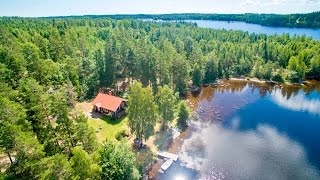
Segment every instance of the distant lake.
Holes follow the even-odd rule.
[[[230,81],[216,88],[208,87],[204,88],[198,96],[191,96],[186,99],[196,115],[191,122],[189,127],[190,135],[183,143],[179,156],[179,162],[175,162],[164,174],[158,176],[162,179],[236,179],[240,180],[255,179],[285,180],[290,179],[320,179],[320,84],[316,82],[300,88],[289,86],[277,87],[240,81]]]
[[[223,21],[201,20],[187,20],[187,22],[191,22],[196,23],[199,27],[217,29],[236,30],[247,31],[250,33],[261,33],[269,35],[275,35],[275,34],[279,35],[284,34],[289,32],[290,36],[299,35],[299,36],[306,35],[307,37],[311,37],[315,40],[320,40],[320,29],[302,28],[280,27],[274,27],[264,26],[256,24],[252,24],[243,22],[230,21],[232,22],[224,21]]]

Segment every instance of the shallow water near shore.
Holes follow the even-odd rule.
[[[273,87],[263,84],[240,81],[226,81],[223,86],[203,88],[201,93],[197,96],[188,96],[187,101],[196,114],[189,126],[189,134],[182,144],[179,153],[180,161],[176,162],[168,169],[166,173],[158,176],[159,179],[320,179],[320,172],[320,106],[320,84],[316,81],[302,87],[293,86]]]

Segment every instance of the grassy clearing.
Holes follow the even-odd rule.
[[[103,117],[102,119],[93,119],[89,118],[88,122],[89,126],[94,128],[94,130],[98,129],[100,130],[96,133],[98,141],[101,142],[102,142],[107,139],[115,139],[115,137],[116,133],[122,130],[126,130],[128,129],[127,126],[128,118],[126,117],[122,119],[118,120],[111,119],[107,117]],[[102,129],[99,129],[99,127],[101,125],[102,125]]]

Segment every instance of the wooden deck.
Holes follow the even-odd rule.
[[[171,153],[163,151],[159,151],[158,150],[157,155],[163,158],[172,159],[174,161],[176,161],[178,159],[178,155]]]

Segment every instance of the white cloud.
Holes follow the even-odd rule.
[[[242,4],[242,6],[257,6],[261,7],[274,6],[280,5],[297,4],[316,4],[320,3],[320,0],[270,0],[272,1],[264,0],[245,0]]]
[[[303,94],[299,94],[295,96],[293,96],[288,99],[284,96],[282,95],[280,90],[275,90],[271,95],[272,100],[277,104],[288,109],[296,111],[304,111],[313,114],[320,115],[320,99],[307,99]]]
[[[187,167],[196,169],[200,171],[201,179],[315,179],[319,178],[319,171],[310,164],[304,148],[298,143],[292,140],[285,135],[280,133],[275,129],[269,126],[264,125],[258,126],[256,130],[252,130],[244,132],[229,130],[213,125],[207,125],[207,127],[200,123],[196,123],[191,126],[198,128],[190,138],[185,141],[182,148],[182,152],[179,157],[181,161],[185,163]]]
[[[244,6],[258,6],[260,7],[271,6],[283,4],[285,3],[284,0],[274,0],[270,1],[256,0],[246,0],[241,4]]]
[[[320,3],[320,0],[306,0],[307,3]]]

